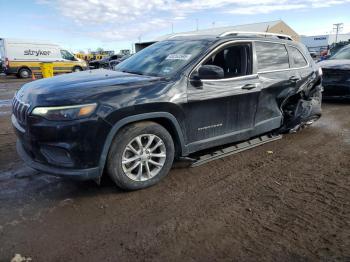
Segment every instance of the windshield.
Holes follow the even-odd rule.
[[[60,50],[61,54],[63,59],[68,60],[75,61],[75,59],[73,55],[69,52],[66,50]]]
[[[156,43],[142,50],[116,66],[114,70],[131,73],[154,76],[168,76],[177,72],[189,63],[194,58],[203,52],[208,47],[208,41],[198,40],[194,41],[190,41],[164,41]]]
[[[350,47],[346,47],[340,50],[329,59],[350,59]]]

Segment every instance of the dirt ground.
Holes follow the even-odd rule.
[[[135,192],[123,192],[107,180],[101,187],[92,182],[76,182],[41,174],[26,167],[15,153],[15,139],[10,122],[10,98],[23,82],[14,79],[0,80],[0,261],[9,261],[17,253],[30,258],[34,261],[253,261],[350,261],[350,103],[323,103],[324,116],[318,122],[298,133],[286,135],[280,140],[194,168],[173,169],[161,183],[151,188]]]

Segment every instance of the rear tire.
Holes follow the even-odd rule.
[[[114,182],[121,188],[127,190],[136,190],[146,188],[158,183],[161,179],[167,175],[171,168],[174,158],[174,145],[172,137],[166,129],[157,123],[147,121],[128,125],[118,132],[112,143],[108,156],[107,163],[107,172]]]
[[[19,70],[18,75],[19,78],[28,78],[32,75],[32,71],[28,68],[23,68]]]

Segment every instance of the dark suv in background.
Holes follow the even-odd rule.
[[[107,69],[111,68],[110,63],[112,61],[117,61],[123,57],[123,55],[121,55],[117,54],[119,55],[114,55],[102,58],[103,59],[98,60],[94,60],[89,62],[89,68],[92,69],[96,69],[103,68]]]
[[[285,36],[268,34],[227,32],[219,36],[178,36],[152,45],[116,66],[114,71],[101,69],[64,75],[25,84],[14,97],[12,121],[18,136],[17,151],[27,164],[36,169],[52,174],[83,179],[100,179],[104,171],[122,188],[132,190],[144,188],[155,184],[169,172],[174,159],[209,148],[249,139],[261,134],[294,130],[308,122],[319,118],[321,114],[321,73],[304,47]]]
[[[323,69],[323,86],[324,90],[323,95],[326,98],[333,98],[350,99],[350,44],[340,49],[337,53],[336,53],[331,56],[326,60],[322,61],[317,64]]]

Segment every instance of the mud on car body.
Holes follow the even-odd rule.
[[[213,147],[244,140],[269,132],[287,132],[321,116],[321,77],[320,72],[304,47],[294,41],[282,39],[278,36],[267,36],[226,34],[222,36],[180,36],[154,44],[116,66],[114,71],[102,69],[82,72],[35,81],[24,85],[14,97],[12,121],[18,136],[17,150],[22,158],[32,167],[47,173],[83,179],[99,179],[104,172],[110,175],[117,185],[125,189],[132,190],[148,187],[156,183],[168,173],[175,158]]]

